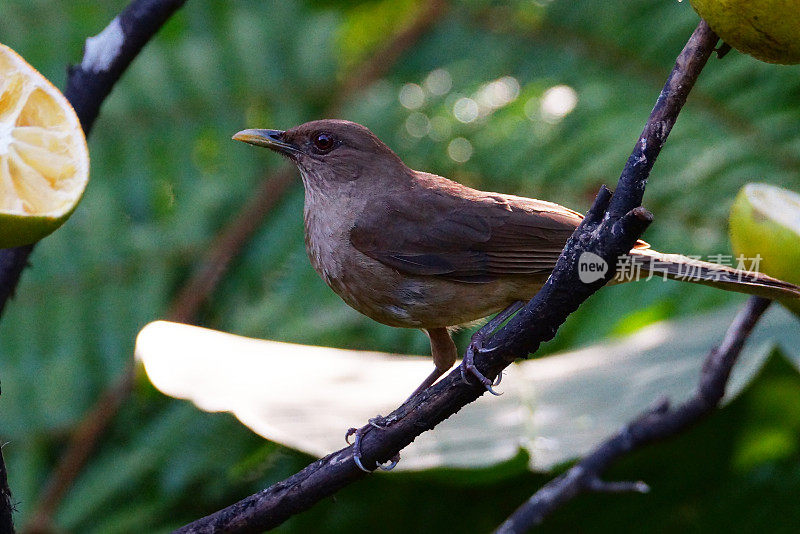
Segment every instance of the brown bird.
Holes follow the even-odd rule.
[[[583,215],[552,202],[476,190],[433,174],[412,170],[365,126],[342,120],[317,120],[286,130],[243,130],[232,138],[271,149],[289,158],[299,168],[305,190],[305,244],[312,265],[329,286],[349,305],[374,320],[391,326],[421,328],[429,336],[435,369],[416,391],[427,388],[454,364],[458,352],[449,332],[453,327],[471,323],[504,309],[515,302],[529,300],[547,280],[564,245],[581,220]],[[652,270],[662,276],[773,298],[800,298],[800,287],[763,275],[656,251],[640,240],[626,259],[645,275]]]

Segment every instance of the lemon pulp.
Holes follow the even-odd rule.
[[[0,247],[18,246],[34,242],[58,228],[69,216],[78,204],[88,181],[89,159],[85,138],[76,114],[67,100],[50,82],[10,48],[0,44]]]

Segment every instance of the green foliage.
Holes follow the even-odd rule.
[[[0,322],[0,431],[18,510],[17,523],[23,525],[74,424],[130,360],[135,336],[144,324],[159,317],[219,229],[245,201],[264,175],[282,165],[278,157],[231,142],[230,135],[245,127],[289,127],[319,116],[357,60],[367,58],[410,19],[421,2],[299,2],[245,0],[230,2],[192,1],[175,16],[139,56],[106,103],[90,139],[92,178],[83,203],[64,227],[38,245],[17,293]],[[614,0],[607,2],[459,2],[377,82],[348,100],[342,116],[366,124],[414,167],[440,173],[478,187],[548,199],[584,211],[601,183],[614,184],[676,55],[698,21],[688,3]],[[141,383],[57,513],[57,527],[76,532],[164,531],[227,504],[298,469],[307,459],[256,438],[228,415],[203,413],[184,403],[162,398]],[[799,190],[800,81],[798,67],[776,67],[733,52],[706,67],[653,172],[644,202],[656,218],[645,238],[659,250],[708,255],[728,252],[725,222],[734,193],[747,181],[761,181]],[[732,526],[740,529],[793,518],[788,498],[798,491],[797,414],[783,408],[797,401],[797,379],[777,377],[762,396],[749,396],[689,435],[628,461],[614,476],[645,477],[657,488],[651,496],[593,496],[581,499],[560,513],[549,528],[594,530],[595,522],[614,527],[651,519],[652,529]],[[264,223],[203,312],[204,324],[236,333],[289,341],[397,352],[425,353],[428,346],[423,334],[381,326],[347,308],[312,271],[303,251],[300,188],[298,183]],[[387,525],[425,531],[454,520],[467,531],[488,530],[546,478],[519,473],[487,481],[455,482],[445,473],[437,484],[401,477],[376,477],[290,523],[285,530],[364,530],[377,524],[358,503],[368,503]],[[0,4],[0,38],[62,88],[66,64],[80,61],[84,38],[99,32],[125,5],[125,1],[8,0]],[[545,352],[574,347],[663,318],[708,311],[743,298],[707,288],[655,281],[604,289],[573,315]],[[506,75],[519,82],[518,99],[467,124],[452,115],[455,102]],[[405,83],[422,85],[434,69],[446,69],[453,83],[446,96],[428,94],[419,109],[402,108],[397,97]],[[572,86],[578,97],[576,108],[560,120],[545,121],[538,111],[545,92],[556,84]],[[459,164],[447,155],[454,137],[465,137],[473,147],[471,159]],[[435,133],[416,138],[409,127],[419,114],[439,125]]]
[[[339,56],[339,62],[344,68],[352,67],[379,49],[389,35],[397,28],[411,23],[415,14],[425,5],[417,0],[382,0],[362,3],[340,12],[344,17],[337,30],[337,37],[335,43]],[[324,47],[330,43],[319,43]]]

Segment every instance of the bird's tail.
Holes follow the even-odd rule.
[[[656,277],[691,282],[764,297],[771,299],[800,299],[800,287],[796,285],[756,272],[757,266],[753,265],[754,271],[737,269],[721,264],[707,262],[676,254],[665,254],[646,248],[639,248],[631,251],[617,267],[617,281],[626,281],[638,278]]]

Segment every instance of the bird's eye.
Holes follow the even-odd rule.
[[[335,139],[333,135],[329,133],[325,132],[321,132],[314,135],[312,140],[314,147],[316,151],[323,154],[331,151],[335,146]]]

